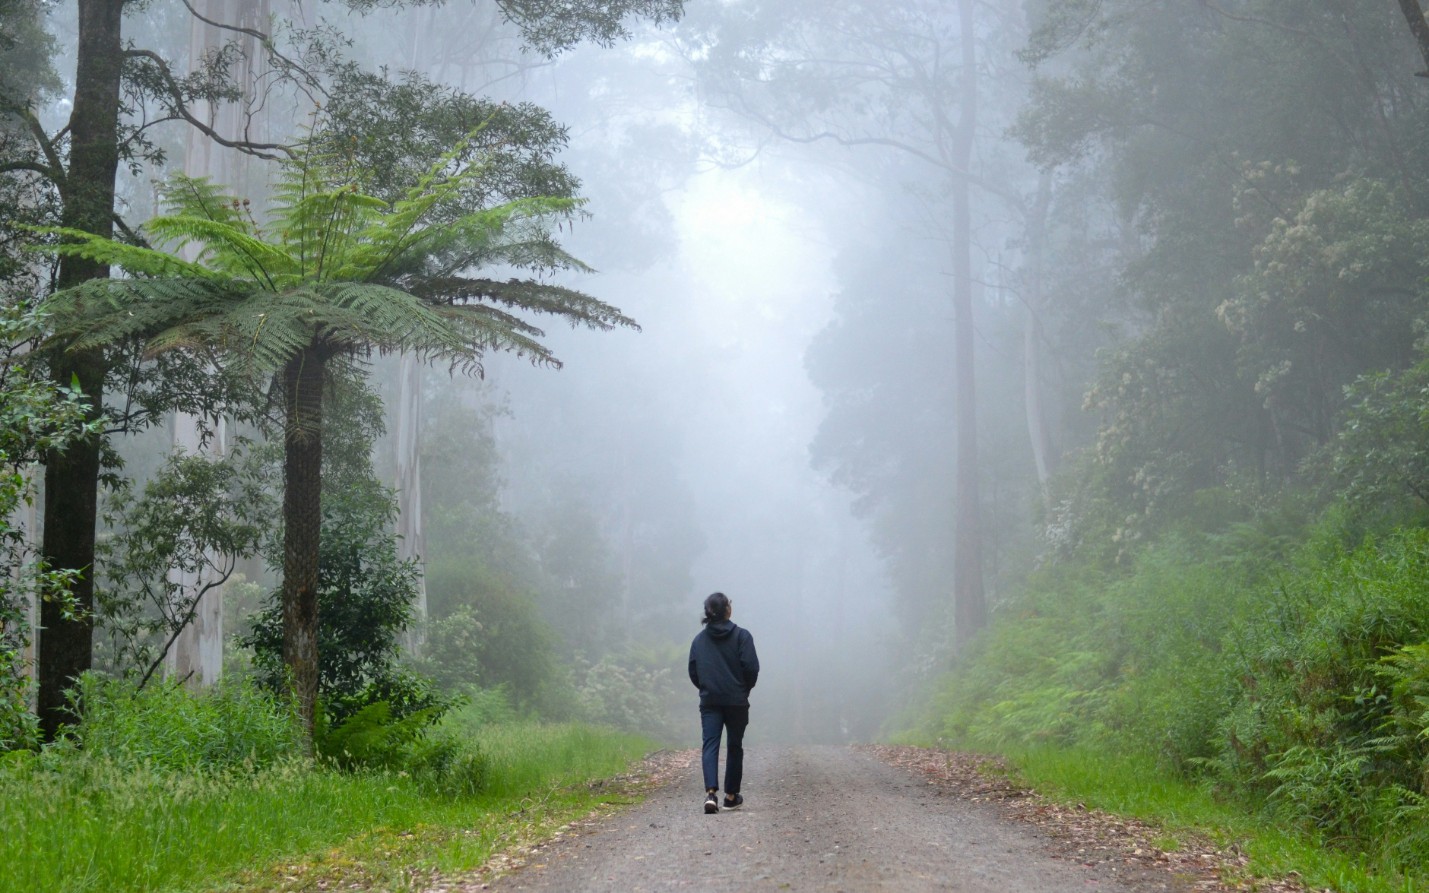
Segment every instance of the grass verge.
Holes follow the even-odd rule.
[[[0,773],[0,891],[185,891],[189,890],[306,891],[356,884],[362,889],[406,890],[433,874],[473,870],[501,847],[536,837],[621,795],[581,784],[623,772],[649,745],[640,738],[581,726],[518,723],[463,730],[491,762],[489,786],[471,799],[434,796],[401,774],[340,774],[292,762],[253,772],[186,774],[77,758],[55,767],[33,759],[11,760]]]
[[[1326,841],[1271,825],[1248,809],[1216,798],[1207,790],[1170,775],[1148,758],[1082,750],[1039,748],[1005,754],[1022,782],[1050,799],[1065,803],[1078,803],[1115,814],[1137,818],[1167,830],[1169,848],[1190,834],[1205,837],[1222,846],[1233,844],[1250,858],[1249,871],[1257,877],[1276,878],[1298,875],[1309,889],[1330,889],[1346,893],[1412,893],[1426,888],[1401,874],[1395,865],[1377,863],[1328,848]]]

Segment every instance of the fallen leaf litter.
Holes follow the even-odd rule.
[[[1189,889],[1209,893],[1311,893],[1298,877],[1271,879],[1250,876],[1247,857],[1234,846],[1219,847],[1210,841],[1177,832],[1182,848],[1169,852],[1156,843],[1166,838],[1166,832],[1144,822],[1087,808],[1084,804],[1062,805],[1012,781],[1007,764],[997,757],[908,746],[866,745],[855,748],[887,763],[925,776],[940,793],[994,806],[1009,818],[1035,826],[1055,840],[1059,851],[1053,857],[1075,861],[1085,866],[1132,866],[1144,870],[1163,871],[1178,877]]]

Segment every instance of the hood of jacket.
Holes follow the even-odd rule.
[[[728,619],[710,622],[706,626],[706,630],[711,637],[718,640],[727,638],[732,634],[737,627],[732,621]]]

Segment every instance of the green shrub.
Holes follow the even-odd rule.
[[[393,874],[362,885],[364,889],[408,889],[414,871],[452,863],[453,857],[474,860],[453,867],[473,867],[489,854],[493,844],[519,832],[548,806],[564,801],[578,804],[572,819],[599,805],[585,783],[622,772],[642,753],[646,743],[622,735],[588,728],[523,723],[487,728],[470,740],[441,725],[432,731],[445,742],[422,753],[414,767],[404,772],[332,772],[300,758],[250,772],[185,773],[116,762],[66,747],[40,753],[18,752],[0,757],[0,890],[105,893],[112,891],[209,890],[271,885],[308,889],[323,886],[334,863],[389,863]],[[318,876],[291,880],[293,866],[319,867]],[[429,841],[412,853],[403,848],[423,837]],[[570,784],[572,790],[552,797],[553,787]]]
[[[1249,609],[1242,568],[1217,561],[1221,546],[1203,538],[1175,537],[1142,551],[1127,570],[1109,570],[1067,562],[1041,570],[1018,596],[999,610],[995,623],[941,685],[931,701],[932,720],[922,734],[980,747],[1073,746],[1131,746],[1183,771],[1213,752],[1217,722],[1230,695],[1221,653],[1225,636]]]
[[[1403,529],[1347,550],[1344,537],[1355,528],[1336,510],[1307,526],[1296,509],[1230,525],[1215,535],[1184,534],[1141,547],[1130,566],[1119,572],[1066,562],[1045,569],[999,611],[986,635],[943,682],[933,698],[920,737],[1012,751],[1047,746],[1150,756],[1181,775],[1202,779],[1287,823],[1356,850],[1376,853],[1412,872],[1429,866],[1429,531]]]
[[[492,684],[487,680],[482,664],[482,656],[489,636],[484,625],[478,618],[476,609],[468,605],[461,605],[445,617],[428,620],[419,657],[413,662],[416,669],[435,680],[438,685],[447,690],[461,690],[465,688]]]
[[[397,558],[394,539],[385,531],[390,519],[390,505],[385,492],[376,492],[364,503],[355,496],[348,497],[354,505],[325,508],[319,566],[319,693],[333,719],[342,719],[379,700],[397,713],[417,712],[438,704],[440,697],[427,679],[399,665],[400,638],[411,619],[418,588],[416,564]],[[284,691],[287,673],[282,661],[282,610],[280,593],[275,591],[255,618],[251,630],[240,643],[253,649],[255,670],[263,684],[272,691]]]
[[[450,705],[445,704],[399,715],[384,701],[375,701],[348,715],[336,724],[330,724],[325,711],[320,705],[314,732],[314,749],[320,758],[340,770],[352,772],[373,771],[401,773],[410,776],[431,793],[453,796],[471,796],[480,792],[488,781],[489,761],[474,742],[434,728]]]
[[[411,750],[406,769],[422,788],[432,794],[454,797],[467,797],[474,796],[486,790],[490,781],[491,761],[475,742],[437,731],[430,731],[417,741]]]
[[[157,683],[140,690],[132,682],[85,674],[74,693],[82,715],[81,722],[69,731],[73,741],[87,754],[127,765],[147,764],[158,768],[182,771],[210,771],[268,766],[303,752],[300,728],[288,704],[242,680],[228,680],[204,692],[192,692],[176,683]]]
[[[582,717],[586,720],[628,732],[647,735],[663,741],[680,740],[682,730],[678,718],[689,711],[688,683],[683,674],[678,675],[671,669],[682,665],[681,655],[673,647],[643,651],[632,649],[608,655],[584,670],[576,693]]]
[[[517,719],[517,711],[505,685],[500,685],[490,689],[466,688],[462,696],[462,702],[456,710],[474,727],[514,723]]]

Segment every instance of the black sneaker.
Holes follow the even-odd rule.
[[[719,807],[717,799],[717,795],[715,791],[709,791],[707,793],[704,805],[704,812],[707,814],[714,814],[719,811]]]
[[[727,795],[724,799],[723,803],[723,807],[727,809],[734,809],[739,807],[743,804],[744,800],[741,794],[736,794],[731,797]]]

